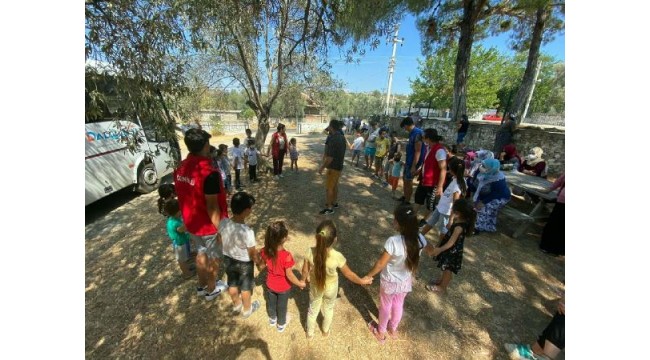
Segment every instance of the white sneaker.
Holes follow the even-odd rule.
[[[212,300],[218,296],[226,289],[227,289],[227,284],[220,280],[219,279],[216,283],[215,289],[210,293],[207,293],[207,288],[205,298],[207,301]]]

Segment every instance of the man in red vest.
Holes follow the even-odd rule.
[[[415,193],[414,199],[415,205],[414,209],[417,215],[420,206],[426,204],[426,209],[424,219],[426,219],[429,212],[433,210],[442,193],[447,170],[447,152],[444,146],[439,141],[443,139],[438,134],[436,130],[432,128],[424,129],[424,141],[427,147],[427,151],[420,171],[422,176]],[[419,225],[423,227],[426,223],[423,219]]]
[[[222,282],[216,282],[222,250],[221,240],[217,235],[220,220],[228,217],[226,191],[218,168],[213,168],[210,156],[210,134],[203,130],[197,129],[189,129],[185,134],[184,141],[190,153],[187,157],[174,172],[175,187],[185,227],[190,234],[197,247],[198,253],[196,260],[199,285],[196,292],[200,296],[205,296],[206,300],[211,300],[218,296],[227,286]]]

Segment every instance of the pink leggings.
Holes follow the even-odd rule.
[[[386,332],[390,318],[390,330],[395,332],[401,320],[403,312],[403,305],[407,292],[391,294],[386,294],[382,291],[380,291],[379,323],[378,330],[381,333]]]

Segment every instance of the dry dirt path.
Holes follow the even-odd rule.
[[[532,342],[551,319],[558,289],[564,289],[564,260],[543,255],[537,248],[538,237],[529,234],[519,241],[502,234],[484,234],[466,239],[464,267],[453,280],[446,296],[441,297],[424,290],[425,282],[440,273],[431,259],[423,257],[413,291],[407,296],[398,340],[379,345],[367,330],[366,323],[377,316],[379,280],[369,287],[356,286],[340,275],[340,289],[330,338],[323,338],[319,331],[309,343],[304,334],[309,292],[293,288],[288,310],[293,319],[283,334],[268,326],[260,276],[253,294],[263,307],[248,320],[230,316],[230,299],[226,295],[209,302],[196,296],[194,280],[183,281],[179,275],[164,228],[164,220],[156,211],[156,193],[138,196],[123,195],[119,204],[86,216],[85,321],[86,328],[85,349],[87,358],[135,358],[297,359],[504,359],[503,342]],[[326,217],[318,214],[324,201],[323,178],[315,172],[323,150],[323,135],[295,135],[298,139],[300,173],[290,173],[278,182],[264,175],[261,183],[244,188],[258,199],[248,222],[255,232],[259,248],[263,245],[263,230],[270,221],[281,219],[288,223],[290,239],[286,247],[295,255],[297,269],[301,268],[305,251],[313,245],[316,225]],[[384,241],[392,234],[391,214],[396,202],[390,198],[390,191],[368,177],[368,173],[352,168],[346,159],[340,186],[340,207],[330,218],[336,222],[339,232],[338,249],[346,256],[349,266],[361,276],[368,271],[381,253]],[[231,143],[229,137],[213,138],[212,144]],[[500,228],[509,224],[502,220]]]

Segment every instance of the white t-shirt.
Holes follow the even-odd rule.
[[[353,143],[353,150],[361,150],[361,149],[363,146],[364,141],[363,137],[356,137]]]
[[[279,149],[282,150],[284,149],[285,145],[285,140],[283,136],[279,136],[278,139],[279,145]]]
[[[386,266],[382,271],[380,276],[381,280],[396,283],[407,281],[411,275],[411,271],[407,268],[405,263],[406,257],[406,249],[403,236],[401,235],[395,235],[390,237],[389,237],[384,246],[384,248],[391,256]],[[418,234],[420,245],[420,251],[426,246],[427,242],[422,234]]]
[[[256,246],[254,231],[244,224],[237,223],[227,217],[219,222],[219,230],[218,230],[221,235],[223,246],[223,254],[233,259],[246,262],[250,261],[247,248]]]
[[[380,128],[377,128],[369,134],[367,141],[366,147],[370,148],[374,148],[376,147],[375,143],[376,139],[379,135]]]
[[[244,153],[244,155],[248,157],[248,163],[251,165],[257,165],[257,155],[258,153],[257,149],[255,149],[247,148]]]
[[[240,169],[240,170],[244,168],[243,159],[243,151],[241,147],[237,148],[238,147],[233,147],[232,150],[232,156],[235,170],[236,169]]]
[[[456,178],[453,178],[451,182],[448,186],[444,191],[440,199],[436,208],[440,214],[447,215],[451,215],[451,211],[453,204],[453,199],[454,193],[461,193],[461,191]]]

